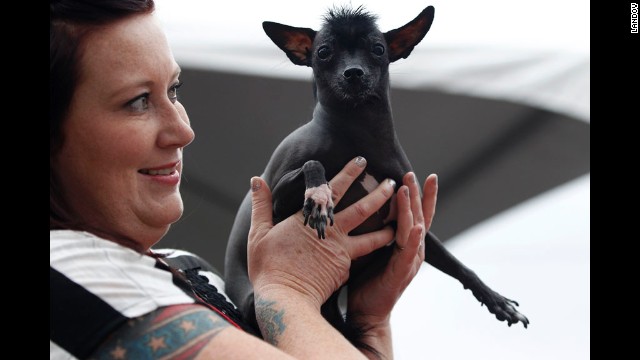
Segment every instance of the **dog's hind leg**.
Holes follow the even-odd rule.
[[[481,304],[485,304],[490,312],[495,315],[498,320],[507,322],[509,326],[520,321],[526,329],[530,321],[523,315],[516,310],[515,306],[519,306],[517,302],[504,297],[487,286],[481,280],[474,272],[463,264],[450,253],[433,233],[429,232],[425,238],[425,261],[441,271],[460,281],[465,289],[470,289],[475,297]]]

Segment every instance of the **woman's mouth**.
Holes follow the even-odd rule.
[[[181,161],[177,161],[172,163],[152,168],[146,168],[138,170],[138,173],[145,175],[145,178],[167,185],[177,185],[180,181],[180,172],[178,171],[178,167]]]
[[[175,171],[175,166],[171,168],[162,169],[158,170],[148,169],[142,169],[138,171],[141,173],[147,175],[169,175]]]
[[[163,176],[170,175],[176,171],[180,160],[172,163],[159,166],[151,168],[147,168],[138,170],[138,172],[145,175],[158,176]]]

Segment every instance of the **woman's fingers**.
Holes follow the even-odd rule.
[[[332,193],[332,200],[336,206],[348,189],[355,180],[363,171],[367,163],[365,157],[358,156],[348,163],[329,183]]]
[[[427,231],[430,227],[435,214],[435,210],[437,199],[438,183],[437,174],[432,174],[427,177],[423,189],[424,195],[422,201],[422,209],[424,213],[425,223],[425,228]]]
[[[404,280],[410,281],[417,272],[424,259],[424,237],[431,224],[435,211],[437,196],[437,176],[433,174],[428,177],[423,187],[424,195],[421,200],[418,184],[414,174],[410,172],[403,177],[404,185],[399,189],[397,198],[398,210],[398,228],[396,236],[397,245],[390,263],[389,282],[403,283]]]
[[[409,236],[409,240],[407,243],[407,249],[411,250],[406,252],[408,254],[401,254],[400,258],[398,259],[401,263],[406,264],[405,275],[410,281],[415,276],[424,261],[424,231],[422,226],[415,225],[411,230]]]
[[[390,199],[394,192],[396,183],[392,179],[388,179],[379,184],[376,189],[363,198],[336,214],[335,218],[337,225],[338,223],[346,234],[361,224],[368,218],[382,207],[386,201]]]
[[[273,212],[272,195],[268,186],[264,180],[259,177],[253,177],[251,180],[251,198],[252,202],[251,221],[249,236],[249,242],[253,239],[261,239],[273,226]]]
[[[397,250],[392,259],[393,263],[392,265],[394,269],[393,273],[400,278],[397,280],[412,279],[416,273],[424,259],[424,252],[421,245],[420,245],[423,240],[422,237],[424,232],[421,225],[416,225],[411,227],[405,248],[402,250]]]
[[[422,206],[422,202],[420,190],[418,181],[416,175],[412,172],[408,172],[403,178],[403,182],[409,189],[411,209],[414,219],[413,224],[424,224],[424,218]]]
[[[403,178],[404,185],[399,189],[397,198],[398,212],[398,224],[396,240],[397,245],[390,263],[389,281],[404,284],[405,280],[412,279],[420,264],[423,260],[419,253],[425,254],[421,246],[424,235],[424,219],[420,194],[415,175],[410,171]]]
[[[407,245],[408,238],[410,230],[414,224],[414,216],[411,209],[410,198],[410,191],[408,186],[404,185],[399,188],[396,199],[397,203],[397,227],[396,246],[400,249],[404,249]]]
[[[394,235],[394,230],[388,226],[380,230],[362,235],[352,236],[350,241],[346,242],[345,245],[349,254],[351,259],[357,259],[357,258],[368,254],[390,243],[393,239]]]

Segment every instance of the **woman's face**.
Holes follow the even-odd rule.
[[[182,167],[183,148],[193,140],[194,135],[184,108],[177,100],[178,75],[180,71],[161,28],[152,14],[133,16],[91,32],[83,41],[82,56],[80,60],[80,76],[63,128],[64,144],[56,160],[56,167],[65,197],[73,211],[82,221],[114,237],[125,236],[137,242],[146,249],[155,243],[168,231],[170,224],[178,220],[184,209],[179,189]]]

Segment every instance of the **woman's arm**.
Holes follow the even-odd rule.
[[[184,304],[163,307],[142,316],[130,320],[113,333],[89,358],[94,359],[157,359],[161,358],[180,359],[261,359],[267,358],[280,359],[291,359],[291,357],[261,340],[236,328],[216,313],[202,305],[192,304]]]
[[[89,358],[94,359],[225,359],[233,360],[274,359],[366,359],[363,355],[356,349],[338,332],[322,318],[318,309],[308,304],[305,299],[285,289],[284,291],[268,291],[268,300],[257,300],[263,302],[258,313],[262,314],[261,326],[273,326],[272,339],[273,345],[235,327],[216,313],[202,305],[192,304],[174,305],[160,308],[147,314],[130,320],[108,337],[107,341],[100,345]]]
[[[319,309],[307,303],[304,297],[284,289],[267,292],[267,300],[261,298],[256,302],[262,302],[257,312],[262,315],[261,326],[273,329],[265,337],[271,336],[270,340],[276,347],[233,326],[219,315],[202,305],[192,304],[174,305],[160,308],[145,315],[130,320],[113,333],[89,358],[94,359],[227,359],[231,360],[274,359],[295,359],[289,353],[301,359],[365,359],[365,357],[338,332],[321,317]]]

